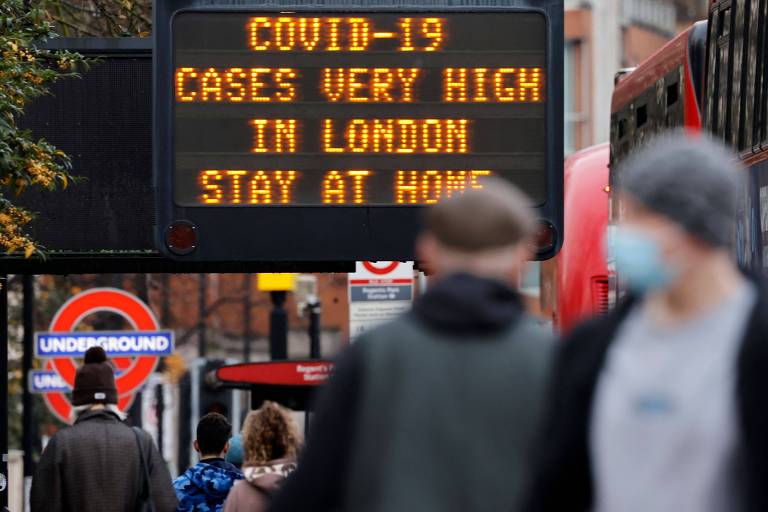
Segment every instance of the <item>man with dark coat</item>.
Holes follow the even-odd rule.
[[[658,140],[623,164],[614,190],[619,192],[622,217],[609,236],[609,254],[630,295],[612,314],[576,329],[563,344],[555,366],[551,400],[541,437],[533,484],[525,511],[532,512],[590,511],[601,512],[735,512],[768,510],[768,414],[763,404],[768,382],[768,292],[759,280],[741,274],[730,253],[742,176],[725,149],[705,137],[693,139],[678,135]]]
[[[84,365],[77,372],[72,396],[75,409],[79,414],[74,425],[57,432],[49,442],[44,450],[34,476],[31,493],[31,512],[133,512],[139,509],[141,491],[144,480],[136,431],[123,423],[123,415],[116,406],[118,399],[113,370],[102,347],[92,347],[86,352]],[[142,431],[137,431],[149,475],[151,496],[156,512],[171,512],[175,510],[177,502],[168,470],[150,436]]]
[[[315,411],[305,452],[273,504],[274,512],[338,511],[353,512],[453,512],[513,510],[527,477],[525,461],[536,426],[551,352],[551,335],[524,312],[516,286],[528,252],[528,242],[534,226],[529,200],[507,182],[487,180],[484,190],[473,190],[427,210],[426,231],[417,243],[420,260],[435,274],[428,291],[415,304],[412,312],[364,335],[343,353]]]

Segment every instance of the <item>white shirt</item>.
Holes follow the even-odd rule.
[[[610,350],[598,382],[593,409],[590,437],[590,446],[595,485],[595,512],[733,512],[742,510],[738,452],[739,436],[736,402],[737,359],[746,324],[756,299],[754,286],[745,284],[725,301],[708,312],[683,324],[670,327],[658,327],[642,305],[634,308],[623,323]]]

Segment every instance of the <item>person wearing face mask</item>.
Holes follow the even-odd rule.
[[[578,327],[561,346],[556,362],[547,415],[536,452],[533,481],[526,502],[526,511],[665,512],[768,511],[768,414],[763,397],[768,385],[768,293],[760,282],[741,274],[730,252],[742,174],[725,150],[707,137],[691,138],[678,134],[654,141],[624,164],[617,187],[623,207],[621,221],[608,236],[609,254],[629,294],[611,314]]]

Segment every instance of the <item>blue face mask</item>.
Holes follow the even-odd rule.
[[[639,231],[622,228],[615,228],[610,231],[608,245],[609,257],[614,263],[619,280],[626,284],[630,290],[636,293],[642,293],[660,290],[668,286],[673,279],[675,274],[665,262],[657,242],[652,238]]]

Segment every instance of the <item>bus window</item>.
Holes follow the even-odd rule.
[[[645,126],[648,120],[647,105],[642,105],[636,109],[636,128],[639,129]]]
[[[657,130],[664,130],[684,125],[684,110],[682,101],[680,101],[684,74],[683,67],[681,66],[671,72],[664,78],[664,82],[661,85],[664,97],[658,107],[664,111],[663,121]]]
[[[675,83],[667,85],[666,92],[666,104],[667,108],[671,107],[677,103],[679,98],[679,83]]]
[[[729,59],[731,48],[731,4],[718,6],[719,12],[712,12],[712,22],[710,26],[708,54],[707,61],[707,77],[705,111],[705,123],[711,133],[715,134],[723,141],[729,141],[730,111],[730,72]]]
[[[755,136],[754,145],[756,146],[761,142],[768,141],[768,54],[765,50],[765,45],[768,44],[768,10],[768,1],[761,0],[760,3],[756,64],[756,75],[755,79],[756,83],[756,95],[755,102],[759,107],[756,113],[757,117],[756,122],[757,126]]]
[[[764,12],[766,0],[751,2],[749,17],[750,21],[748,35],[746,63],[746,87],[743,106],[744,120],[743,147],[740,149],[752,149],[760,139],[759,134],[760,128],[759,121],[760,115],[755,106],[760,104],[763,43],[765,17]]]
[[[729,101],[730,127],[725,140],[734,148],[743,149],[744,115],[744,90],[746,86],[746,75],[743,71],[745,51],[745,27],[750,22],[745,12],[745,2],[734,2],[732,9],[734,22],[730,32],[730,55],[729,83],[731,88]]]

